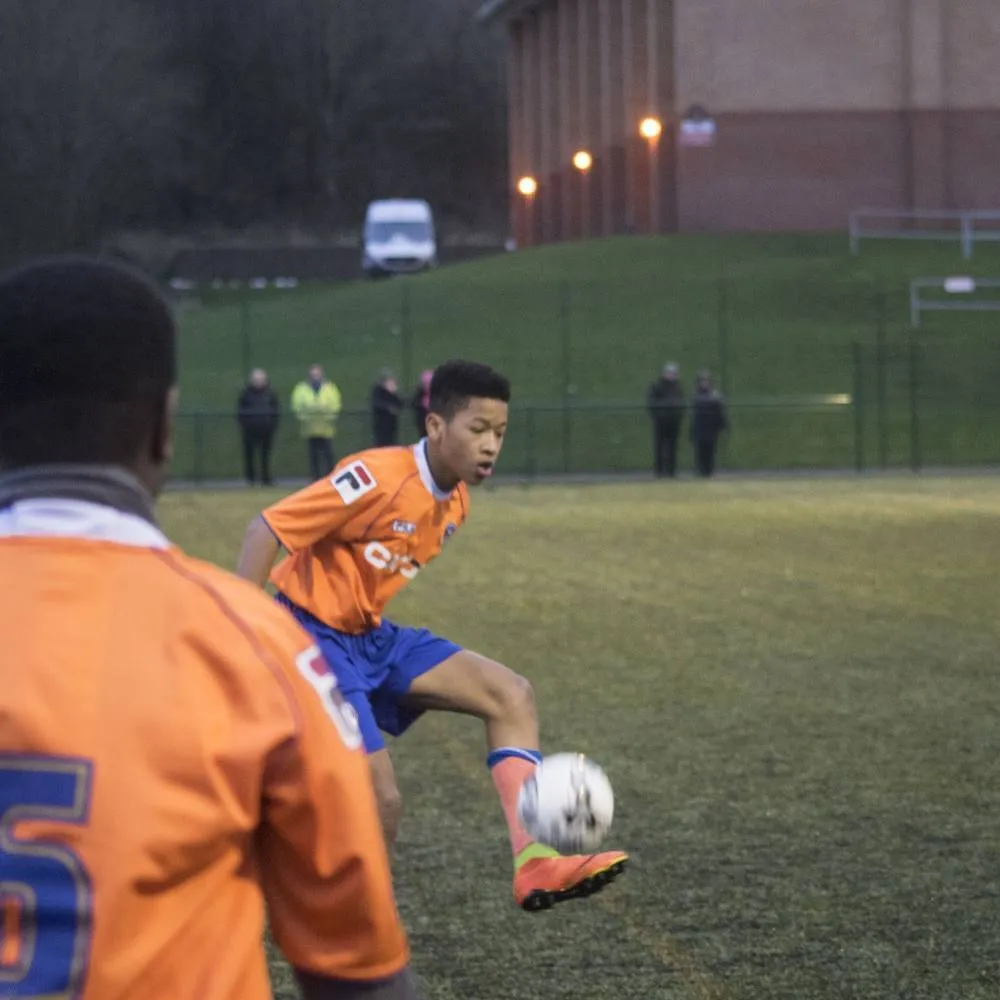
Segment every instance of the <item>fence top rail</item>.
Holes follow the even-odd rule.
[[[839,409],[853,405],[853,397],[848,392],[791,396],[728,398],[724,400],[726,407],[732,410],[767,409]],[[576,413],[604,413],[634,415],[638,418],[647,419],[649,410],[644,402],[604,400],[577,400],[564,402],[525,402],[510,406],[513,413],[562,414],[568,411]],[[237,421],[236,409],[200,408],[186,408],[177,411],[176,417],[181,419],[202,418]],[[370,418],[370,409],[351,407],[340,411],[339,420]],[[691,403],[689,398],[685,403],[685,409]]]
[[[883,218],[925,220],[956,220],[960,221],[964,219],[983,220],[1000,220],[1000,209],[952,210],[917,209],[909,210],[891,209],[861,208],[850,211],[850,216],[853,221],[865,216],[872,216]]]
[[[955,287],[956,276],[946,278],[938,277],[923,277],[911,279],[910,285],[912,289],[927,288],[938,288],[947,290],[951,294],[968,294],[982,288],[1000,288],[1000,278],[972,278],[964,279],[961,286]]]

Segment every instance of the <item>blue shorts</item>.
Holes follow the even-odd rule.
[[[356,635],[341,632],[326,625],[279,593],[276,600],[290,611],[299,623],[314,639],[336,678],[342,695],[356,710],[366,752],[372,753],[385,747],[382,732],[398,737],[423,713],[400,704],[413,681],[462,649],[458,646],[423,629],[401,627],[385,620],[378,628]]]

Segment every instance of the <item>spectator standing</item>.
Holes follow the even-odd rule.
[[[242,434],[243,444],[245,476],[248,484],[252,486],[257,482],[256,470],[258,456],[260,467],[260,482],[267,487],[273,484],[270,467],[270,457],[274,435],[280,420],[280,401],[271,386],[267,374],[263,369],[257,368],[252,371],[245,387],[239,397],[237,415]]]
[[[648,407],[653,426],[654,450],[654,473],[659,478],[676,476],[678,441],[684,417],[685,403],[683,388],[679,379],[679,370],[676,364],[669,362],[649,388],[647,399]]]
[[[398,391],[398,384],[391,371],[385,369],[371,389],[371,403],[373,442],[375,447],[395,446],[398,442],[399,418],[403,408],[403,402]]]
[[[302,438],[306,440],[310,475],[313,480],[318,480],[328,474],[336,464],[333,446],[337,420],[342,408],[342,398],[339,389],[333,382],[326,379],[322,367],[315,363],[309,369],[307,379],[296,386],[292,395],[292,409],[299,421]]]
[[[414,415],[418,438],[423,438],[426,433],[426,421],[429,409],[430,389],[431,381],[434,373],[432,369],[426,369],[421,374],[419,384],[412,399],[411,405]]]
[[[703,370],[698,376],[695,392],[691,403],[692,415],[690,436],[695,453],[696,468],[699,475],[706,478],[712,476],[715,470],[715,459],[719,436],[729,427],[724,401],[720,393],[714,389],[709,372]]]

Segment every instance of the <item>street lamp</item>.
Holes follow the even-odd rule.
[[[519,179],[516,186],[517,190],[525,200],[525,227],[528,237],[527,243],[533,246],[535,242],[535,231],[533,205],[535,196],[538,190],[537,180],[533,176],[527,175]]]
[[[639,123],[639,133],[647,142],[649,149],[649,203],[650,231],[655,233],[660,231],[660,198],[661,190],[659,160],[659,143],[663,130],[663,125],[660,119],[654,116],[648,116]]]
[[[580,175],[580,192],[581,234],[585,239],[589,234],[589,217],[590,213],[589,200],[589,173],[593,165],[593,157],[587,150],[581,149],[576,152],[572,159],[572,164]]]
[[[650,116],[643,119],[639,126],[639,130],[642,137],[650,141],[655,141],[659,139],[662,134],[663,127],[661,122],[658,118]]]

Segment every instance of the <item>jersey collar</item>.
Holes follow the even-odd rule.
[[[167,549],[171,547],[167,538],[159,529],[143,518],[103,504],[77,500],[54,498],[38,498],[17,501],[0,511],[0,537],[56,537],[108,542],[140,548]]]
[[[451,496],[451,492],[442,490],[435,481],[429,465],[427,454],[428,439],[422,438],[413,448],[415,458],[421,480],[426,488],[437,501],[447,501]]]

